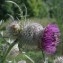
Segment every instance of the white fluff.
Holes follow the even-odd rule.
[[[30,23],[29,21],[28,23],[25,23],[25,25],[23,26],[23,32],[22,32],[21,41],[19,45],[21,46],[21,45],[24,45],[24,44],[29,46],[31,46],[31,45],[38,45],[38,43],[41,41],[42,35],[43,34],[43,26],[40,24],[39,23]],[[25,48],[27,47],[28,48],[27,46]],[[20,45],[20,44],[22,44]],[[32,47],[31,47],[32,48]]]
[[[63,57],[61,56],[59,57],[57,57],[54,61],[54,63],[63,63]]]
[[[14,45],[9,54],[9,55],[13,56],[17,56],[19,54],[19,50],[18,45],[17,43],[16,45]]]

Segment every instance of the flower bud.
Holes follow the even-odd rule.
[[[18,36],[20,29],[20,24],[17,22],[15,21],[11,23],[6,27],[7,33],[9,36],[10,37],[14,38]]]

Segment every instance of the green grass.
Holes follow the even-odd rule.
[[[40,51],[35,52],[37,51],[30,51],[25,54],[28,55],[31,59],[35,61],[35,63],[42,63],[42,52]],[[16,62],[23,60],[26,60],[27,63],[33,63],[26,57],[25,56],[25,55],[21,53],[19,54],[14,58],[10,56],[9,55],[7,59],[10,60],[12,60],[12,62],[15,58]]]

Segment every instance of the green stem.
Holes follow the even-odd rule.
[[[42,53],[43,61],[45,61],[45,55],[42,49]]]
[[[16,39],[9,47],[7,51],[4,55],[2,61],[2,63],[4,63],[8,54],[12,48],[17,42],[18,39]]]

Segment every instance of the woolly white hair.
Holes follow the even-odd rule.
[[[19,44],[21,48],[21,45],[26,44],[24,45],[28,44],[31,45],[35,45],[39,43],[40,43],[42,37],[43,31],[43,26],[41,24],[32,22],[26,22],[28,23],[25,22],[21,23],[21,24],[15,21],[13,22],[12,23],[8,25],[6,29],[9,35],[9,37],[13,38],[11,39],[15,38],[14,39],[19,36],[17,35],[20,34],[20,40],[18,41],[20,41]],[[19,32],[20,30],[20,33]]]
[[[40,42],[41,41],[43,30],[43,26],[41,24],[37,23],[30,22],[32,23],[28,22],[24,24],[26,25],[23,26],[23,30],[22,34],[21,41],[19,45],[21,44],[25,44],[26,45],[27,44],[29,46],[33,45],[37,45],[39,41]],[[28,48],[27,45],[26,47]]]
[[[18,35],[20,30],[20,26],[18,22],[16,21],[12,22],[6,27],[7,34],[10,35],[8,36],[14,38]]]
[[[10,55],[16,57],[19,53],[19,51],[18,44],[15,44],[11,50],[9,54]]]
[[[61,57],[57,57],[54,61],[54,63],[63,63],[63,56],[59,56]]]

